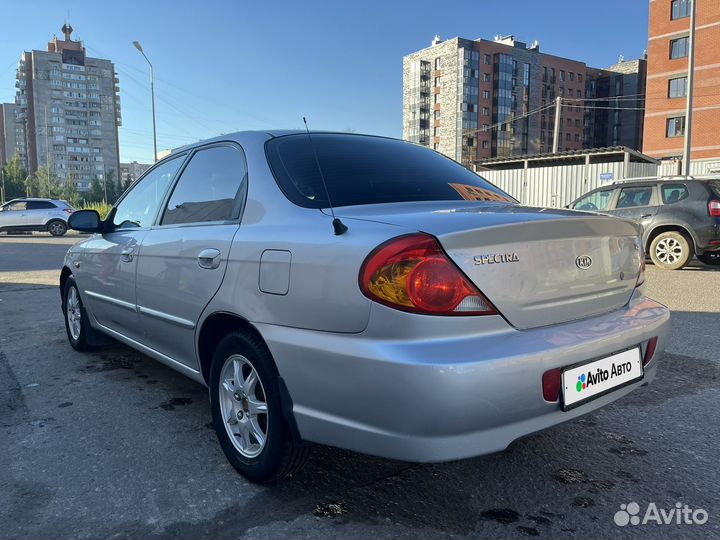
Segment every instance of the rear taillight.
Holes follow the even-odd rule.
[[[658,338],[657,336],[650,339],[647,344],[645,353],[643,361],[643,366],[647,366],[652,359],[655,353],[657,345]]]
[[[644,283],[645,277],[646,261],[646,257],[643,245],[641,240],[638,240],[637,249],[639,250],[640,260],[639,268],[639,272],[635,287],[636,288],[640,286]]]
[[[498,312],[487,299],[465,276],[445,254],[435,238],[426,234],[418,233],[401,236],[393,239],[377,247],[365,260],[360,270],[359,284],[363,294],[372,300],[400,310],[423,314],[440,315],[483,315],[494,314]]]
[[[720,217],[720,201],[718,200],[711,200],[708,204],[708,208],[710,216],[715,217]]]
[[[72,214],[74,211],[74,209],[66,208],[64,208],[63,211],[69,214]]]

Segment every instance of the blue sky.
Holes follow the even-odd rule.
[[[73,37],[83,39],[90,55],[114,60],[119,75],[123,121],[120,131],[121,161],[151,161],[152,145],[148,67],[131,42],[139,39],[155,67],[159,149],[170,148],[210,136],[243,129],[300,128],[305,114],[312,128],[365,132],[400,137],[402,132],[402,56],[429,45],[433,36],[493,39],[494,34],[512,34],[524,41],[539,40],[543,52],[579,59],[597,68],[615,64],[619,54],[636,59],[647,46],[648,0],[604,0],[600,2],[553,0],[400,1],[396,0],[350,2],[309,0],[258,2],[233,0],[179,1],[65,2],[38,0],[5,5],[5,21],[0,36],[0,101],[14,100],[14,70],[22,50],[43,49],[67,18],[76,31]]]

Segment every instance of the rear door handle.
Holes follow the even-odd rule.
[[[132,262],[132,261],[134,257],[134,248],[130,247],[131,248],[126,248],[122,250],[121,255],[121,260],[124,262]]]
[[[218,250],[213,248],[209,248],[200,252],[197,258],[199,266],[206,269],[215,269],[219,267],[220,263],[220,258],[221,252]]]

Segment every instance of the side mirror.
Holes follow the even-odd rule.
[[[95,210],[78,210],[71,214],[68,220],[68,228],[82,232],[89,232],[93,233],[102,232],[102,222],[99,213]]]

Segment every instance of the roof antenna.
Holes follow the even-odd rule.
[[[324,187],[333,219],[332,223],[335,235],[341,235],[348,231],[348,227],[337,217],[336,217],[327,186],[315,147],[314,146],[305,116],[303,116],[303,121],[305,125],[306,131],[314,156],[315,161]]]

